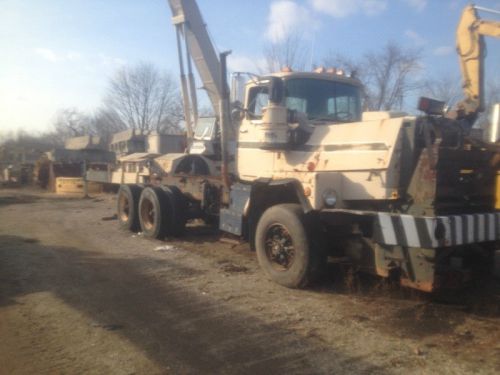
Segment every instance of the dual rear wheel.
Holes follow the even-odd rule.
[[[162,239],[166,237],[176,237],[181,236],[184,230],[186,222],[186,200],[180,191],[175,187],[148,187],[142,188],[137,185],[121,185],[118,195],[118,217],[121,227],[134,231],[141,230],[145,236],[158,239]]]
[[[175,187],[148,187],[143,190],[138,205],[139,220],[142,231],[145,236],[158,239],[162,239],[166,237],[178,237],[182,235],[186,224],[186,202],[184,197],[180,191]]]

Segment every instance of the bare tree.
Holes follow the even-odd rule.
[[[370,52],[365,56],[366,70],[365,83],[368,89],[368,96],[370,99],[368,106],[374,110],[379,110],[402,109],[405,98],[409,93],[418,89],[420,85],[417,81],[412,79],[412,75],[418,72],[420,68],[420,53],[414,50],[406,49],[394,43],[389,43],[379,52]]]
[[[93,114],[85,113],[75,108],[65,108],[58,111],[54,123],[54,131],[53,135],[59,142],[63,142],[68,138],[85,135],[98,135],[105,141],[109,140],[112,134],[130,128],[138,129],[144,132],[155,130],[162,133],[169,132],[180,132],[179,124],[182,119],[182,112],[181,99],[176,86],[174,82],[168,74],[162,74],[153,66],[149,64],[140,64],[136,67],[123,69],[117,72],[116,76],[110,80],[108,94],[105,99],[104,105],[97,109]]]
[[[479,128],[485,129],[492,120],[490,116],[491,114],[492,106],[497,103],[500,103],[500,80],[496,79],[488,80],[485,85],[485,108],[484,112],[480,113],[474,127]]]
[[[168,106],[168,110],[166,115],[162,118],[156,129],[159,133],[166,134],[181,134],[184,130],[184,113],[182,99],[180,95],[177,95]]]
[[[421,84],[414,78],[416,73],[420,70],[420,52],[412,49],[406,49],[395,43],[389,43],[379,51],[375,52],[369,52],[359,59],[353,59],[337,55],[331,56],[324,61],[325,65],[344,67],[351,71],[356,71],[358,77],[365,86],[365,108],[372,110],[385,110],[402,109],[405,99],[410,93],[415,91],[421,87]]]
[[[461,85],[461,78],[449,75],[443,75],[424,82],[420,92],[422,96],[427,96],[446,102],[449,108],[453,108],[463,97],[463,93]],[[493,79],[486,82],[485,93],[485,107],[487,113],[493,104],[500,102],[500,80]]]
[[[127,129],[126,124],[122,122],[118,114],[106,108],[100,108],[93,114],[83,112],[76,108],[62,108],[56,114],[52,131],[40,135],[40,137],[49,136],[54,138],[58,143],[62,144],[69,138],[87,135],[93,135],[100,136],[103,140],[108,140],[110,136],[114,133]]]
[[[45,152],[62,145],[58,138],[54,136],[54,133],[49,132],[34,134],[21,129],[20,129],[15,132],[12,131],[8,133],[4,134],[0,138],[0,146],[5,146],[0,148],[0,164],[8,162],[25,162],[21,160],[15,160],[10,150],[15,149],[22,149],[33,157],[37,157],[43,152]]]
[[[92,120],[90,116],[80,111],[76,108],[63,108],[57,112],[54,124],[54,135],[59,142],[63,142],[69,138],[91,134],[93,134],[92,129]]]
[[[420,95],[430,97],[447,103],[447,106],[451,108],[460,100],[462,92],[461,87],[461,81],[459,77],[455,77],[450,75],[440,75],[439,77],[433,78],[428,80],[424,82],[420,90]]]
[[[350,74],[352,74],[358,77],[366,75],[366,70],[367,66],[363,58],[353,58],[349,56],[343,55],[337,52],[329,51],[322,60],[320,66],[327,68],[337,68],[341,69]]]
[[[92,134],[98,135],[106,142],[108,142],[113,134],[121,131],[127,129],[127,125],[123,122],[118,114],[114,111],[105,107],[101,107],[92,116],[90,129]]]
[[[289,67],[295,70],[304,70],[307,64],[307,58],[309,51],[309,49],[304,42],[303,37],[301,33],[287,33],[283,40],[276,42],[272,42],[265,46],[263,52],[266,63],[265,69],[268,71],[261,73],[270,73],[279,71],[285,67]]]
[[[153,130],[164,131],[176,126],[181,116],[182,110],[178,88],[169,74],[160,72],[154,65],[142,63],[132,67],[126,67],[118,71],[109,83],[108,93],[105,101],[106,109],[111,113],[116,113],[124,124],[129,128],[138,129],[145,132]]]
[[[488,108],[492,106],[492,105],[496,103],[500,103],[500,80],[498,79],[487,80],[489,81],[486,84],[486,91],[485,96],[486,108]]]

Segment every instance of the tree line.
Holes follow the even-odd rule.
[[[162,133],[177,133],[182,132],[181,121],[183,117],[181,98],[176,81],[170,73],[162,71],[150,63],[140,63],[133,66],[126,66],[118,70],[108,83],[102,104],[92,112],[84,112],[75,107],[61,108],[55,114],[51,129],[39,135],[33,135],[28,132],[21,130],[16,133],[4,135],[3,143],[10,142],[17,142],[21,144],[36,143],[37,138],[42,149],[48,146],[62,146],[68,138],[86,135],[94,135],[99,136],[107,142],[114,133],[128,129],[136,129],[144,133],[155,131]]]
[[[446,102],[450,108],[462,98],[462,77],[448,74],[436,77],[428,77],[423,66],[423,52],[420,48],[405,47],[397,43],[390,41],[377,50],[369,51],[358,57],[354,58],[341,53],[328,51],[322,59],[314,63],[312,67],[333,67],[340,68],[356,76],[364,86],[364,109],[373,111],[404,110],[414,110],[417,103],[409,103],[408,99],[414,99],[419,96],[428,96]],[[301,33],[288,33],[281,41],[267,44],[264,49],[265,65],[257,68],[261,72],[277,71],[286,66],[298,71],[305,70],[310,63],[310,50]],[[485,92],[487,108],[494,103],[500,102],[500,81],[496,79],[486,79]]]
[[[72,137],[83,135],[98,135],[107,140],[114,133],[128,129],[135,129],[144,133],[155,131],[162,133],[177,133],[182,131],[180,124],[182,119],[182,105],[177,83],[168,72],[162,72],[154,65],[147,63],[140,63],[134,66],[123,67],[109,80],[105,96],[102,105],[92,114],[82,112],[75,108],[65,108],[58,111],[54,124],[54,129],[57,136],[63,140]]]

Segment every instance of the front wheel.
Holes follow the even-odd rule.
[[[312,229],[308,223],[300,205],[296,204],[280,204],[267,209],[263,214],[258,223],[255,236],[256,251],[259,263],[266,274],[275,282],[288,288],[304,288],[318,276],[321,264],[325,261],[321,246],[313,244],[310,233]]]

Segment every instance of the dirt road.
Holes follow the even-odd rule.
[[[254,255],[246,246],[223,243],[206,227],[190,227],[185,241],[159,242],[119,230],[116,220],[112,220],[116,203],[113,196],[105,195],[87,200],[56,197],[33,191],[0,190],[0,374],[288,374],[463,374],[472,373],[495,374],[500,372],[500,286],[498,282],[473,288],[441,302],[407,291],[388,287],[374,279],[364,279],[332,266],[330,276],[315,288],[307,291],[288,290],[267,281],[259,269]]]

